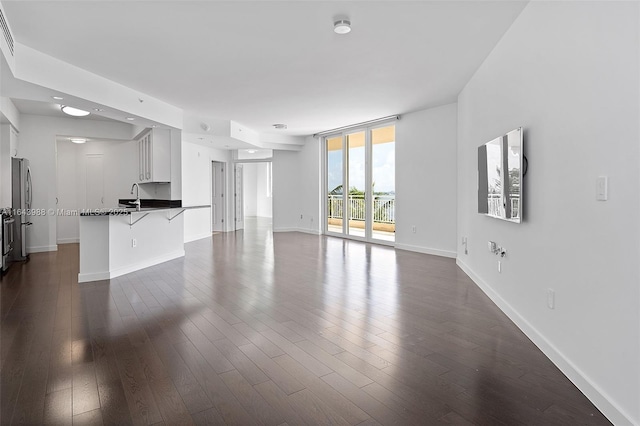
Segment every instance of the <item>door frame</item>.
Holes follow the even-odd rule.
[[[233,160],[233,173],[232,177],[233,181],[234,201],[233,202],[234,226],[234,230],[238,230],[236,221],[237,215],[237,204],[236,200],[237,194],[236,187],[236,166],[252,163],[271,163],[271,181],[273,185],[273,157],[267,157],[269,158],[245,159],[237,159]],[[273,188],[272,191],[271,196],[272,212],[273,212]],[[241,202],[244,210],[244,197]],[[244,191],[242,191],[242,198],[244,195]],[[273,219],[273,213],[272,214],[272,221]],[[243,177],[243,183],[244,181],[244,175]],[[244,223],[242,229],[244,228]],[[244,215],[244,212],[241,213]]]
[[[211,163],[211,194],[210,192],[211,200],[211,206],[210,227],[211,232],[226,232],[228,224],[227,221],[227,198],[225,195],[227,189],[226,184],[227,180],[226,175],[227,162],[212,160]],[[221,214],[221,229],[217,230],[214,225],[214,194],[215,188],[214,175],[218,166],[220,169],[220,179],[219,188],[221,191],[221,207],[218,209]]]

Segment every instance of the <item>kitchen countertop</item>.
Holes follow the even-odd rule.
[[[99,209],[87,209],[80,212],[80,216],[108,216],[129,215],[138,213],[152,213],[179,210],[186,210],[202,208],[210,208],[210,205],[197,205],[195,206],[171,207],[144,207],[137,211],[135,207],[119,207]]]

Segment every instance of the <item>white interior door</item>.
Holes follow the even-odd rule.
[[[224,202],[224,164],[220,162],[212,162],[212,204],[211,208],[212,220],[212,230],[215,232],[220,232],[224,231],[224,213],[225,209]]]
[[[104,208],[104,175],[103,156],[101,155],[87,155],[86,162],[86,209],[99,209]]]
[[[243,168],[242,164],[236,164],[235,167],[235,221],[235,229],[237,230],[244,229],[244,205],[243,198],[244,200],[243,185]]]

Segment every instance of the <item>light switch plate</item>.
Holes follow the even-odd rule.
[[[601,201],[606,201],[608,198],[608,177],[606,176],[599,176],[596,181],[596,200]]]

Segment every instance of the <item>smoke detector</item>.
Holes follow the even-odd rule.
[[[278,124],[273,124],[272,126],[276,129],[287,129],[287,125],[285,124],[281,124],[282,123]]]
[[[341,19],[334,22],[334,32],[341,35],[349,33],[351,30],[351,23],[349,19]]]

